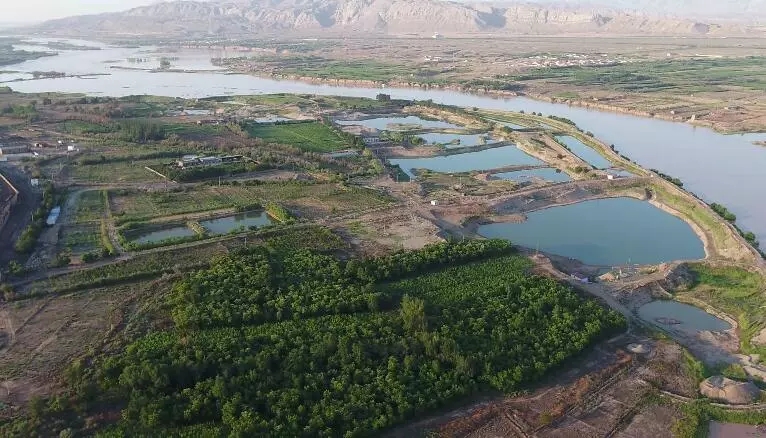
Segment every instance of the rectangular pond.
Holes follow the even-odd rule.
[[[614,166],[611,162],[601,155],[594,149],[575,138],[570,136],[556,136],[556,139],[567,146],[574,154],[593,166],[599,169],[606,169]]]
[[[399,165],[405,173],[414,178],[413,169],[426,169],[442,173],[458,172],[481,171],[515,165],[541,165],[545,163],[520,150],[516,146],[510,145],[475,152],[423,158],[413,158],[393,159],[389,160],[392,165]]]
[[[175,227],[167,228],[139,234],[135,235],[131,233],[128,237],[130,241],[140,244],[155,243],[171,239],[185,237],[190,237],[195,235],[195,232],[186,226],[177,226]]]
[[[226,234],[238,230],[245,230],[251,227],[263,227],[274,223],[265,211],[253,211],[215,219],[200,221],[201,225],[212,234]]]
[[[565,182],[572,181],[568,174],[558,169],[550,168],[539,168],[537,169],[533,169],[493,174],[492,176],[502,179],[518,182],[527,182],[537,180],[556,182]]]
[[[524,223],[496,223],[479,226],[478,233],[489,238],[505,238],[515,244],[574,259],[596,266],[615,266],[629,264],[649,265],[678,260],[695,260],[705,258],[704,244],[688,224],[682,220],[659,209],[647,202],[631,198],[611,198],[583,202],[575,204],[550,208],[529,213]]]
[[[418,135],[421,138],[428,144],[442,145],[447,148],[453,148],[470,147],[498,143],[499,141],[484,134],[460,134],[438,133],[427,133]]]
[[[487,119],[487,121],[498,124],[502,126],[517,130],[530,129],[528,128],[530,127],[511,122],[503,121],[492,119]]]
[[[458,129],[462,127],[451,123],[440,121],[428,120],[415,116],[407,116],[405,117],[383,117],[360,120],[342,120],[336,121],[337,124],[345,126],[352,125],[357,125],[366,127],[383,131],[409,130],[416,129]]]

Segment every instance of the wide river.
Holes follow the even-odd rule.
[[[239,74],[228,74],[214,71],[191,73],[132,71],[112,69],[113,65],[151,68],[160,65],[157,57],[163,54],[149,47],[137,49],[107,47],[93,42],[104,49],[96,51],[60,51],[59,56],[42,58],[3,68],[22,72],[57,71],[73,74],[105,73],[110,75],[87,78],[59,78],[2,84],[21,92],[64,92],[111,96],[145,94],[192,98],[205,96],[286,93],[373,97],[382,91],[398,99],[432,100],[439,103],[496,110],[531,111],[562,116],[570,119],[645,167],[654,168],[683,180],[686,188],[708,201],[722,203],[736,214],[740,226],[757,234],[761,241],[766,241],[766,147],[753,144],[756,140],[766,141],[766,134],[722,135],[711,130],[684,124],[537,101],[525,98],[496,98],[442,90],[378,88],[358,88],[321,85],[292,81],[280,81]],[[209,62],[210,57],[243,56],[236,53],[184,50],[163,55],[180,58],[172,63],[179,68],[202,70],[216,70]],[[147,63],[129,64],[127,58],[150,58]]]

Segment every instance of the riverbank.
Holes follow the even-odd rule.
[[[721,122],[713,122],[695,117],[684,118],[671,113],[664,114],[612,105],[596,100],[551,97],[538,93],[469,87],[455,83],[434,84],[404,81],[382,81],[318,77],[289,74],[264,74],[249,70],[243,70],[229,69],[229,73],[240,74],[246,74],[269,79],[297,81],[315,85],[325,85],[360,88],[379,88],[383,94],[386,88],[435,90],[450,91],[500,98],[524,97],[543,102],[555,104],[563,104],[582,108],[656,119],[678,123],[687,123],[691,125],[708,128],[722,134],[761,133],[765,130],[757,128],[750,130],[732,129],[726,126]]]

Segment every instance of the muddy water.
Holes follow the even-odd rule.
[[[619,151],[645,167],[654,168],[683,180],[687,188],[709,201],[724,204],[738,216],[738,223],[742,228],[755,232],[762,241],[766,242],[766,174],[766,148],[754,145],[753,141],[766,140],[766,134],[725,136],[708,129],[679,123],[542,102],[521,98],[498,99],[446,90],[378,88],[359,88],[313,84],[294,81],[279,81],[238,74],[226,75],[213,72],[189,73],[130,71],[111,69],[105,61],[116,60],[120,64],[129,57],[150,53],[153,57],[162,53],[151,53],[151,48],[130,49],[105,47],[97,51],[62,51],[59,56],[44,58],[4,67],[8,70],[30,71],[62,71],[70,74],[105,73],[110,74],[89,79],[59,78],[12,83],[13,90],[24,92],[68,92],[115,96],[145,94],[184,97],[203,97],[216,95],[286,93],[374,97],[383,91],[395,99],[432,100],[437,103],[499,110],[532,111],[569,118],[608,144],[614,144]],[[214,69],[208,60],[212,57],[240,56],[236,53],[184,50],[165,54],[182,58],[178,65]]]
[[[668,329],[678,328],[687,331],[724,331],[733,328],[729,323],[714,316],[696,307],[686,304],[674,301],[655,301],[646,304],[638,309],[639,316],[643,319],[651,322],[663,328]]]
[[[655,264],[676,260],[691,260],[705,258],[703,243],[687,223],[661,210],[646,202],[630,198],[614,198],[588,201],[566,206],[554,207],[530,213],[527,220],[521,223],[497,223],[479,226],[478,233],[489,238],[503,238],[519,245],[582,261],[587,264],[598,266],[613,266],[631,264]]]

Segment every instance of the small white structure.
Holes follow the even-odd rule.
[[[438,204],[437,200],[431,200],[430,203],[433,206],[437,206]]]
[[[364,143],[368,145],[380,143],[380,137],[376,136],[371,136],[367,137],[363,137],[362,139]]]
[[[607,174],[607,179],[609,180],[613,180],[615,179],[615,175],[611,174]]]
[[[39,187],[40,183],[39,179],[35,178],[31,179],[30,178],[30,183],[31,187],[35,187],[33,188]]]
[[[76,152],[80,150],[76,147],[76,145],[71,144],[67,146],[67,152]]]
[[[571,278],[584,284],[589,284],[590,282],[589,278],[586,276],[582,274],[578,273],[572,273],[570,276]]]

